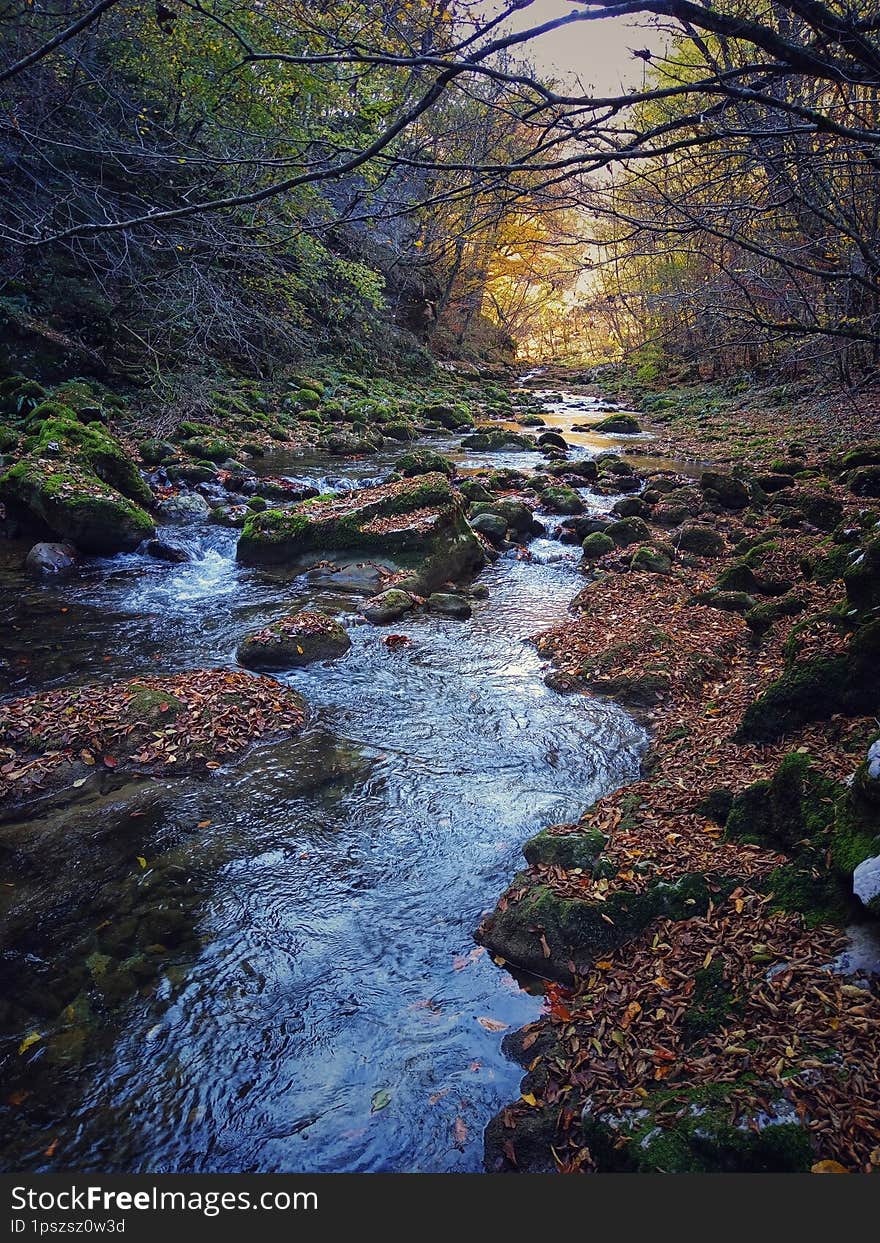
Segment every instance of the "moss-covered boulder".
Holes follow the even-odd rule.
[[[651,533],[646,523],[640,517],[632,516],[611,523],[606,532],[618,547],[626,547],[633,544],[649,542]]]
[[[509,498],[499,498],[488,503],[484,502],[478,502],[471,504],[469,511],[471,521],[483,515],[494,515],[504,521],[507,526],[515,532],[522,535],[530,533],[534,526],[534,517],[531,509],[524,502]]]
[[[454,465],[448,458],[433,450],[421,448],[411,451],[398,459],[395,464],[395,470],[401,475],[407,478],[433,473],[441,473],[452,479],[454,472]]]
[[[414,573],[413,589],[424,595],[445,583],[477,572],[485,564],[482,547],[465,520],[463,500],[443,474],[435,473],[355,492],[327,500],[316,499],[286,510],[271,510],[248,517],[238,544],[238,561],[251,565],[293,565],[309,558],[316,560],[328,552],[346,551],[383,554]]]
[[[461,442],[462,448],[484,451],[511,451],[536,448],[535,442],[528,437],[516,432],[500,428],[481,429],[464,437]]]
[[[661,574],[668,574],[671,570],[672,563],[670,557],[661,550],[650,545],[642,545],[636,550],[631,559],[630,564],[632,569],[647,572]]]
[[[842,573],[848,600],[855,608],[861,611],[872,609],[880,606],[880,538],[875,538],[868,543],[853,562],[847,558],[846,567]]]
[[[316,611],[303,611],[279,620],[260,630],[247,635],[238,646],[236,658],[241,665],[253,669],[287,669],[305,666],[314,662],[332,660],[344,655],[352,645],[347,632],[335,619]]]
[[[765,742],[772,741],[812,721],[829,719],[837,713],[853,716],[877,712],[880,707],[880,619],[858,628],[844,652],[791,663],[780,676],[747,708],[737,734],[738,740]]]
[[[128,452],[118,439],[102,426],[95,423],[82,425],[72,410],[57,403],[44,403],[34,411],[33,419],[41,418],[40,426],[32,439],[26,441],[25,448],[29,457],[51,457],[74,463],[89,470],[101,481],[142,506],[149,506],[153,498],[150,490]]]
[[[686,873],[673,882],[656,882],[643,890],[611,890],[604,901],[561,897],[551,886],[524,872],[516,877],[504,898],[476,932],[477,940],[507,962],[519,968],[568,983],[578,974],[583,974],[595,958],[628,941],[658,918],[686,919],[706,912],[710,895],[705,877]]]
[[[705,557],[716,557],[723,554],[725,547],[724,538],[712,528],[704,525],[695,524],[683,528],[675,538],[675,544],[682,551]]]
[[[848,478],[848,486],[851,492],[858,497],[873,498],[880,497],[880,465],[862,467],[852,472]]]
[[[589,561],[597,560],[615,550],[617,546],[611,536],[603,532],[592,532],[585,537],[582,544],[584,558]]]
[[[144,510],[101,481],[91,472],[78,465],[62,465],[59,461],[28,457],[19,462],[0,477],[0,499],[10,507],[25,512],[55,534],[84,552],[105,555],[132,550],[155,533],[154,522]]]
[[[641,433],[641,427],[637,419],[630,414],[615,413],[601,420],[592,427],[592,431],[608,434],[637,434]]]
[[[378,594],[366,600],[361,609],[363,616],[373,624],[383,624],[398,620],[413,609],[416,603],[414,597],[408,592],[392,588]]]
[[[780,598],[762,603],[750,609],[745,615],[745,620],[751,631],[758,636],[762,636],[768,632],[777,620],[790,616],[796,616],[803,612],[807,605],[806,598],[793,592]]]

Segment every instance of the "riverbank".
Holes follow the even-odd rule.
[[[827,436],[828,420],[799,418],[796,442],[773,431],[782,420],[745,420],[738,436],[718,444],[723,416],[699,413],[700,395],[688,390],[638,411],[642,428],[658,433],[657,450],[706,462],[737,462],[733,473],[704,472],[699,485],[666,489],[650,478],[633,515],[646,525],[637,534],[656,557],[637,559],[595,530],[593,580],[575,600],[572,619],[536,637],[539,652],[554,666],[550,681],[570,693],[606,693],[635,708],[652,730],[641,781],[602,798],[576,823],[551,827],[525,846],[527,864],[477,933],[498,960],[553,978],[544,1017],[505,1043],[527,1070],[520,1095],[487,1129],[487,1169],[703,1171],[880,1167],[880,1106],[875,1091],[880,1059],[873,890],[852,874],[880,849],[878,774],[865,758],[877,734],[878,638],[877,445],[855,448],[862,425]]]

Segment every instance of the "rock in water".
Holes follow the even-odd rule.
[[[857,866],[853,873],[853,893],[872,914],[880,914],[880,856],[874,856],[866,859]]]
[[[258,631],[246,636],[237,648],[236,657],[240,664],[253,669],[286,669],[304,666],[317,661],[333,660],[345,654],[352,644],[344,628],[334,619],[320,612],[304,611],[283,618]]]
[[[65,573],[74,567],[78,559],[77,551],[72,545],[64,543],[39,542],[32,547],[27,555],[25,566],[29,573],[35,576],[54,575]]]
[[[238,545],[237,560],[250,565],[292,564],[311,556],[316,561],[328,553],[351,549],[379,553],[412,571],[412,589],[422,596],[449,580],[455,581],[478,571],[486,560],[480,543],[464,517],[464,501],[445,476],[437,472],[372,488],[362,489],[345,497],[307,503],[289,511],[271,510],[248,517]]]
[[[469,619],[472,615],[471,605],[465,597],[452,593],[434,593],[426,600],[426,606],[429,611],[464,620]]]
[[[190,560],[188,553],[183,549],[160,539],[156,538],[145,541],[144,550],[151,557],[173,563],[184,563]]]
[[[390,589],[367,600],[362,609],[363,616],[373,624],[381,624],[397,620],[405,614],[413,609],[415,602],[414,598],[407,592],[396,589]]]

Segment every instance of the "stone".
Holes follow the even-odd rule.
[[[593,431],[605,434],[639,434],[642,430],[640,424],[632,415],[616,413],[603,419],[591,427]]]
[[[239,563],[251,565],[293,565],[311,556],[313,563],[332,553],[348,550],[382,554],[413,574],[412,590],[424,596],[449,581],[457,581],[478,571],[486,563],[483,547],[464,517],[465,502],[443,474],[434,473],[352,492],[329,500],[316,499],[287,510],[270,510],[247,517],[237,549]]]
[[[611,523],[606,532],[618,546],[625,547],[631,544],[650,541],[650,531],[646,523],[640,517],[627,517]]]
[[[584,539],[582,545],[584,557],[588,560],[597,560],[611,552],[617,547],[610,535],[598,531],[587,535]]]
[[[689,552],[699,556],[714,557],[721,555],[724,551],[725,545],[723,537],[711,527],[696,524],[682,529],[674,540],[679,550]]]
[[[557,448],[567,452],[569,445],[560,433],[552,431],[548,431],[538,434],[536,442],[541,448]]]
[[[853,893],[872,914],[880,915],[880,856],[874,856],[866,859],[857,865],[853,873]]]
[[[429,611],[458,619],[466,620],[472,616],[471,605],[465,597],[454,593],[437,592],[429,595],[426,601],[426,607]]]
[[[195,491],[186,493],[179,493],[160,502],[156,509],[159,516],[171,521],[184,521],[207,517],[210,511],[210,506],[207,500]]]
[[[351,646],[350,638],[343,627],[334,619],[320,612],[306,610],[279,620],[260,630],[247,635],[238,646],[236,658],[240,664],[252,669],[286,669],[304,666],[314,662],[336,659],[344,654]]]
[[[740,480],[731,475],[711,470],[702,472],[700,480],[700,486],[707,499],[715,500],[722,507],[735,510],[745,509],[749,505],[751,497],[747,486]]]
[[[25,566],[28,572],[35,577],[58,575],[68,572],[75,567],[78,559],[77,550],[72,545],[63,543],[39,542],[32,547],[26,557]]]
[[[661,551],[648,545],[644,545],[637,549],[632,558],[630,564],[632,569],[653,573],[666,574],[671,570],[671,559]]]
[[[620,517],[627,517],[636,516],[645,519],[649,517],[651,512],[650,508],[643,500],[638,497],[633,496],[623,498],[614,503],[612,507],[612,512]]]
[[[483,535],[495,544],[500,544],[505,540],[508,528],[506,520],[498,514],[490,512],[483,512],[470,519],[471,528]]]
[[[379,593],[388,576],[388,571],[372,562],[352,564],[331,568],[322,567],[309,571],[305,577],[310,586],[346,593],[373,596]]]
[[[154,558],[173,563],[184,563],[190,560],[189,555],[186,550],[157,538],[145,541],[144,550],[146,554]]]
[[[415,606],[415,600],[410,593],[397,589],[392,588],[372,597],[365,602],[361,610],[364,617],[373,624],[382,624],[397,620],[412,610]]]

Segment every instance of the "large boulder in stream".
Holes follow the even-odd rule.
[[[365,553],[378,553],[393,560],[400,567],[414,571],[408,585],[423,595],[450,581],[476,573],[485,563],[484,549],[466,522],[463,499],[444,475],[436,472],[324,500],[320,498],[288,510],[270,510],[247,518],[238,546],[237,559],[247,565],[292,565],[309,558],[317,560],[327,554],[350,550]]]
[[[335,619],[316,611],[304,611],[282,618],[261,629],[246,636],[238,646],[236,657],[240,664],[252,669],[280,670],[305,666],[315,662],[335,659],[345,654],[352,645],[347,632]]]
[[[0,498],[14,514],[27,518],[86,552],[105,554],[132,550],[154,533],[154,523],[144,508],[152,504],[152,493],[124,446],[99,423],[81,424],[74,411],[59,403],[47,402],[34,409],[29,422],[38,424],[36,433],[24,444],[28,453],[0,477]]]

